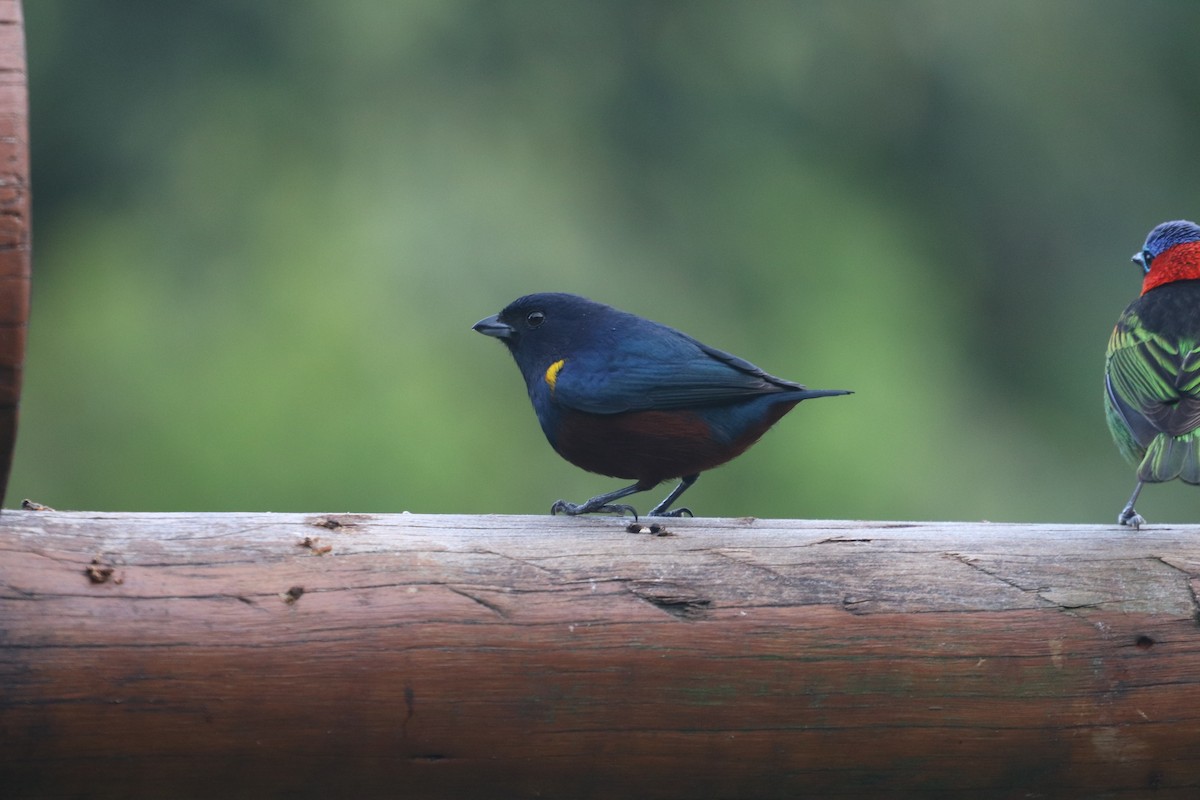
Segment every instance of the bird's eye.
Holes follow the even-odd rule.
[[[545,320],[545,313],[538,311],[533,311],[527,317],[527,324],[532,328],[538,328]]]
[[[1145,274],[1150,271],[1152,261],[1154,256],[1149,249],[1143,249],[1142,251],[1134,256],[1132,260],[1140,266]]]

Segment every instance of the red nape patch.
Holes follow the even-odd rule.
[[[1150,272],[1144,276],[1142,295],[1158,286],[1181,280],[1200,279],[1200,242],[1188,242],[1173,246],[1152,260]]]

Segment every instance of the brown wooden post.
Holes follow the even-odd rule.
[[[30,205],[26,66],[22,7],[19,0],[0,0],[0,501],[7,486],[15,446],[29,304],[30,262]]]
[[[1200,528],[970,524],[912,524],[705,519],[668,521],[656,534],[614,519],[266,514],[103,514],[6,511],[0,518],[0,795],[7,797],[254,797],[577,798],[1014,797],[1200,797],[1200,632],[1196,594],[1200,562]]]

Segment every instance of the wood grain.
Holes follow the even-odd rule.
[[[697,519],[667,521],[665,535],[627,531],[627,521],[602,518],[257,514],[106,514],[4,511],[0,523],[0,782],[5,797],[533,797],[610,798],[981,797],[1195,797],[1200,789],[1200,632],[1196,594],[1200,565],[1200,528],[1149,527],[1137,533],[1113,527]]]

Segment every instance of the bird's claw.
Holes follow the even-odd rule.
[[[626,513],[632,514],[636,522],[638,515],[633,506],[622,504],[604,504],[592,506],[587,503],[577,504],[562,500],[558,500],[551,506],[551,515],[562,513],[572,516],[590,513],[612,513],[624,515]]]
[[[660,517],[679,518],[685,516],[694,517],[694,514],[690,508],[684,507],[672,510],[661,510],[656,509],[651,511],[647,516],[656,517]]]
[[[1126,506],[1118,516],[1118,524],[1132,527],[1135,531],[1140,529],[1141,525],[1145,524],[1146,520],[1141,515],[1136,512],[1132,506]]]

